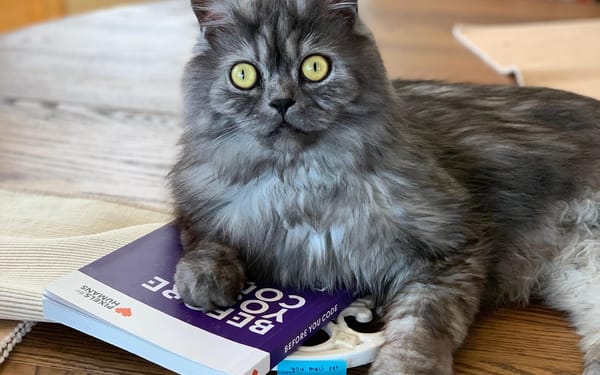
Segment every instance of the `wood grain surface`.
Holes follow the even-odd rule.
[[[26,186],[30,189],[66,193],[89,193],[116,196],[125,199],[165,207],[167,196],[165,177],[175,159],[177,139],[180,133],[179,117],[174,114],[123,110],[87,106],[73,103],[24,99],[9,99],[0,97],[0,159],[2,163],[0,170],[0,184],[18,187]]]
[[[180,108],[179,82],[183,65],[189,56],[197,27],[186,1],[177,0],[108,10],[40,25],[0,36],[0,185],[65,193],[94,193],[165,207],[169,200],[164,178],[176,154]],[[592,17],[600,17],[600,5],[538,0],[364,0],[361,7],[376,35],[390,76],[495,83],[512,83],[509,79],[496,74],[452,39],[450,28],[457,22],[492,23]],[[502,309],[481,314],[462,349],[456,354],[456,374],[577,374],[582,370],[576,337],[562,314],[535,304],[524,309]],[[7,362],[0,366],[0,375],[131,374],[170,374],[166,370],[90,337],[58,325],[38,324],[15,350]],[[351,370],[350,374],[366,374],[367,367]]]

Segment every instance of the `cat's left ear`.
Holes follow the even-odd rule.
[[[346,18],[350,21],[355,21],[358,16],[358,0],[326,0],[329,5],[330,9],[336,13]]]

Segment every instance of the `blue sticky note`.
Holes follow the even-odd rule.
[[[280,375],[346,375],[347,371],[347,366],[345,360],[324,360],[320,361],[290,360],[285,360],[277,365],[277,374]]]

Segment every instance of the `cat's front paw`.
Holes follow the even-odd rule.
[[[185,303],[208,311],[212,310],[219,306],[225,307],[234,304],[239,293],[242,289],[245,281],[245,274],[243,265],[232,249],[217,243],[201,242],[193,249],[187,252],[178,262],[175,274],[175,282],[179,294]]]

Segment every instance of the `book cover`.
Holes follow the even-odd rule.
[[[346,291],[331,294],[315,291],[299,291],[251,283],[247,283],[236,305],[205,313],[184,304],[180,299],[173,281],[174,270],[182,251],[177,226],[169,224],[54,282],[47,287],[44,296],[44,313],[47,318],[64,324],[113,344],[181,374],[211,374],[256,375],[265,374],[352,302],[351,294]]]

